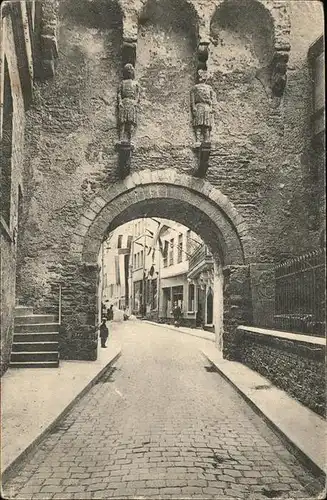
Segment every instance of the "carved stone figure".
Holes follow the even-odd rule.
[[[118,92],[118,118],[119,138],[121,142],[130,143],[136,127],[137,125],[137,111],[139,100],[139,85],[135,78],[135,71],[133,65],[128,63],[123,67],[123,80],[120,85]]]
[[[193,126],[195,131],[196,139],[195,147],[199,147],[203,143],[210,143],[211,132],[213,125],[213,103],[215,99],[215,94],[210,84],[207,84],[207,71],[198,70],[198,83],[193,88],[191,92],[191,108],[193,116]]]

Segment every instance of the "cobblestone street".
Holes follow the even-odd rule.
[[[316,481],[285,448],[282,443],[224,379],[210,369],[199,350],[208,341],[177,333],[161,327],[129,321],[122,324],[113,324],[113,337],[122,344],[122,355],[112,372],[108,374],[83,397],[50,435],[43,440],[32,457],[28,459],[17,476],[5,486],[6,498],[42,499],[127,498],[241,498],[309,498],[321,489]]]

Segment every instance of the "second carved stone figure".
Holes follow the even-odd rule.
[[[194,86],[191,92],[191,109],[193,117],[193,126],[195,131],[196,141],[195,147],[199,147],[203,143],[210,143],[211,137],[211,131],[214,123],[213,114],[213,105],[215,101],[215,93],[211,86],[207,82],[207,72],[199,69],[198,74],[198,81]]]
[[[135,131],[137,124],[137,115],[140,91],[138,82],[135,79],[135,71],[133,65],[128,63],[123,67],[123,80],[120,85],[118,92],[118,114],[119,136],[119,140],[124,143],[125,142],[130,143]]]

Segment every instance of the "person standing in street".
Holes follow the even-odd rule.
[[[109,309],[107,311],[107,320],[109,321],[113,320],[113,305],[110,305]]]
[[[174,317],[174,325],[178,327],[180,326],[181,319],[182,313],[181,309],[177,302],[176,301],[172,312]]]
[[[101,346],[102,348],[106,348],[107,347],[106,344],[107,338],[108,340],[109,333],[108,326],[107,328],[106,323],[107,319],[104,317],[100,326],[100,332]]]

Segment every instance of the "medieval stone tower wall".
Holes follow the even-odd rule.
[[[18,292],[21,302],[42,310],[55,302],[55,284],[63,283],[65,287],[63,298],[64,336],[72,339],[78,329],[86,339],[94,324],[96,296],[95,270],[86,267],[71,254],[72,236],[81,218],[100,191],[114,185],[119,179],[117,149],[117,90],[122,77],[123,41],[133,37],[136,48],[136,77],[140,86],[140,104],[130,174],[148,169],[154,171],[169,169],[192,177],[199,161],[193,149],[194,138],[190,108],[190,93],[195,81],[200,49],[209,45],[207,65],[210,84],[215,92],[214,113],[215,125],[212,132],[209,166],[204,179],[224,194],[246,224],[247,238],[252,242],[251,263],[272,263],[315,247],[319,237],[314,215],[309,210],[312,188],[310,181],[310,156],[312,85],[307,58],[308,47],[322,32],[322,8],[320,2],[289,2],[246,0],[133,0],[62,0],[59,5],[58,60],[54,78],[38,84],[35,89],[33,105],[27,113],[25,175],[27,220],[22,238],[22,257],[19,266]],[[273,83],[283,81],[286,75],[288,84],[281,92],[274,90]],[[278,59],[284,53],[288,59],[287,70],[280,70]]]

